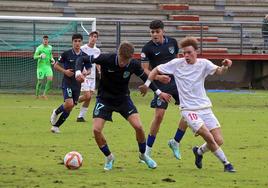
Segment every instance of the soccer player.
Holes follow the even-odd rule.
[[[111,170],[114,162],[114,157],[109,148],[106,140],[102,132],[106,121],[112,121],[112,112],[119,112],[131,125],[135,129],[140,155],[139,157],[147,164],[149,168],[156,168],[157,166],[154,160],[145,154],[146,142],[144,131],[141,122],[140,117],[134,104],[130,97],[130,92],[128,86],[131,75],[134,74],[141,78],[145,82],[147,77],[139,62],[131,57],[134,52],[134,48],[132,44],[128,42],[122,42],[118,49],[118,53],[101,54],[98,58],[94,59],[92,62],[100,65],[101,69],[101,75],[96,102],[93,113],[93,130],[95,141],[100,149],[106,157],[106,161],[104,166],[104,170]],[[162,92],[153,84],[151,84],[151,88],[163,100],[169,101],[171,96],[169,94]],[[80,65],[91,62],[92,57],[90,56],[77,59],[77,64]],[[76,78],[82,77],[80,69],[82,68],[78,66],[78,70],[76,73]],[[142,91],[141,91],[142,94],[147,94]]]
[[[81,56],[85,56],[86,54],[80,49],[82,42],[83,38],[81,34],[76,33],[72,35],[72,49],[63,52],[59,58],[59,64],[57,61],[54,65],[54,68],[58,71],[63,73],[64,74],[62,82],[62,92],[63,90],[64,103],[59,106],[58,108],[53,110],[50,121],[52,125],[51,132],[56,133],[60,133],[59,127],[65,122],[74,106],[77,104],[80,93],[81,85],[81,83],[76,80],[74,75],[76,59]],[[61,114],[59,118],[57,118],[59,114]]]
[[[80,109],[80,112],[77,118],[77,122],[85,122],[85,116],[88,110],[88,107],[90,103],[91,98],[95,90],[96,76],[96,67],[99,73],[100,71],[100,69],[98,65],[92,64],[92,68],[90,69],[90,73],[87,77],[86,75],[85,81],[81,84],[81,91],[83,94],[84,95],[80,96],[78,101],[79,103],[83,102],[83,103]],[[88,55],[93,55],[95,58],[99,56],[100,54],[100,49],[96,47],[96,44],[99,34],[97,31],[92,31],[89,35],[89,39],[88,44],[83,45],[80,49]]]
[[[36,98],[39,98],[40,96],[41,89],[42,85],[42,81],[43,83],[46,77],[47,80],[45,86],[45,88],[42,96],[41,97],[45,99],[49,98],[47,96],[47,95],[52,86],[53,74],[53,72],[51,66],[55,61],[54,62],[52,51],[52,46],[48,44],[49,42],[48,36],[44,34],[43,39],[43,43],[37,47],[35,52],[34,55],[34,59],[37,60],[37,76],[36,93],[35,91]]]
[[[141,54],[142,67],[143,67],[146,74],[149,75],[151,69],[155,68],[157,65],[164,64],[172,59],[176,58],[179,50],[178,45],[176,39],[169,37],[164,35],[164,23],[160,20],[154,20],[149,24],[151,39],[143,48]],[[167,102],[159,100],[158,96],[154,94],[154,98],[151,102],[151,107],[155,109],[154,118],[151,123],[150,132],[147,139],[146,153],[151,156],[152,148],[154,143],[166,110],[168,106]],[[159,88],[163,91],[168,93],[172,95],[175,100],[175,104],[179,105],[179,98],[174,78],[172,75],[158,75],[155,82]],[[169,140],[168,144],[170,148],[173,152],[174,157],[177,159],[181,159],[181,154],[179,148],[179,144],[185,133],[187,126],[185,122],[181,120],[178,128],[173,139]]]
[[[156,79],[159,74],[170,74],[174,75],[179,94],[181,114],[184,120],[185,120],[196,136],[199,135],[205,140],[205,143],[199,147],[196,146],[192,149],[195,156],[195,164],[200,170],[202,167],[202,159],[204,153],[210,150],[224,165],[224,171],[229,172],[235,172],[235,170],[231,164],[227,159],[223,151],[220,147],[223,143],[223,139],[220,128],[219,122],[211,110],[212,104],[206,93],[204,86],[205,78],[209,75],[220,75],[226,72],[232,64],[232,61],[228,59],[222,60],[222,66],[220,67],[214,64],[210,61],[206,59],[197,58],[198,43],[196,39],[192,37],[186,37],[181,41],[180,45],[182,49],[184,57],[182,58],[177,58],[170,61],[165,64],[159,65],[150,72],[147,83],[145,87],[149,85],[151,81]]]

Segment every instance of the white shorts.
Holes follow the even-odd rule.
[[[216,128],[220,128],[220,124],[218,120],[213,113],[210,107],[206,109],[196,110],[191,111],[187,110],[185,111],[181,111],[181,114],[183,118],[187,123],[190,128],[191,128],[195,135],[197,135],[197,131],[200,129],[202,125],[205,125],[210,131]]]
[[[81,91],[95,91],[95,79],[93,78],[85,78],[85,80],[81,85]]]

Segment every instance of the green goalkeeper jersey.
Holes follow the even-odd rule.
[[[36,61],[36,59],[38,60],[37,64],[37,68],[41,68],[49,66],[49,67],[51,66],[51,62],[53,58],[52,50],[52,46],[50,45],[48,45],[46,46],[42,44],[38,46],[34,54],[34,58]]]

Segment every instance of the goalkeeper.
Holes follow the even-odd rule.
[[[49,40],[47,35],[44,35],[43,38],[43,43],[37,47],[37,48],[34,54],[34,59],[37,60],[37,79],[36,90],[35,92],[36,98],[39,98],[40,96],[42,84],[43,83],[45,82],[45,78],[46,78],[46,82],[44,91],[42,96],[40,97],[42,98],[47,99],[47,95],[52,86],[53,74],[53,72],[51,66],[55,61],[54,62],[52,51],[52,46],[48,44]]]

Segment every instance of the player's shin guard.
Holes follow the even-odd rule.
[[[44,95],[47,95],[50,90],[52,87],[52,80],[47,80],[47,82],[45,86]]]
[[[107,144],[102,147],[100,147],[100,149],[102,152],[106,157],[110,155],[111,153]]]
[[[63,104],[57,108],[55,112],[56,114],[57,115],[64,111],[64,105]]]
[[[59,127],[63,124],[70,114],[69,112],[63,111],[63,112],[54,126]]]
[[[154,135],[150,135],[149,133],[147,140],[147,146],[152,147],[154,143],[156,137]]]
[[[35,95],[38,96],[40,95],[41,85],[42,87],[42,81],[40,80],[38,80],[36,86],[36,88]]]
[[[217,150],[213,152],[216,157],[225,165],[230,163],[227,159],[222,149],[220,148],[217,149]]]
[[[142,143],[138,143],[139,148],[139,152],[143,154],[145,153],[146,147],[146,142]]]
[[[183,137],[185,133],[185,131],[183,131],[178,128],[174,137],[175,141],[176,140],[179,144],[180,142]]]

